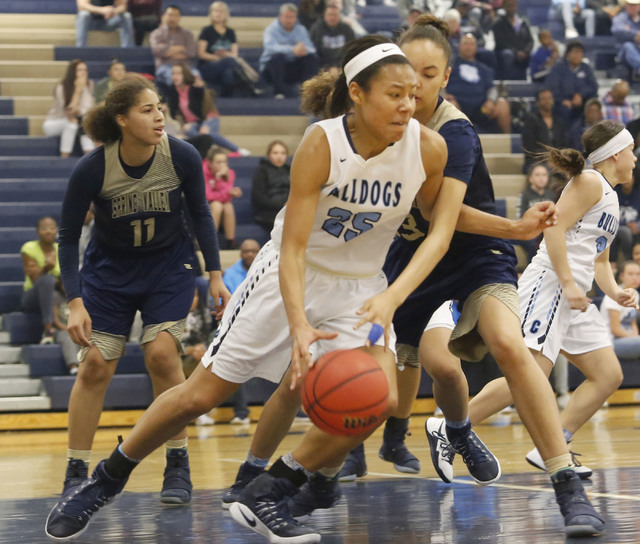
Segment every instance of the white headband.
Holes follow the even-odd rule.
[[[603,145],[589,154],[587,158],[592,164],[596,164],[605,160],[617,153],[634,144],[634,140],[633,137],[628,130],[624,129],[617,134]]]
[[[352,58],[344,67],[344,72],[348,86],[355,77],[366,68],[386,57],[394,55],[400,55],[406,57],[399,47],[392,43],[383,43],[369,48]]]

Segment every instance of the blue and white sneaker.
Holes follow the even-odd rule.
[[[501,477],[501,468],[498,460],[476,434],[469,424],[468,429],[461,430],[452,435],[450,428],[447,429],[447,434],[452,447],[455,452],[461,455],[471,477],[480,485],[487,485],[496,481]]]
[[[299,492],[290,499],[289,498],[288,506],[290,514],[299,521],[304,521],[315,509],[329,509],[338,503],[342,495],[337,475],[332,478],[328,478],[319,473],[315,473],[308,482],[301,487]]]
[[[451,483],[454,477],[453,460],[455,456],[455,452],[451,446],[447,437],[446,432],[445,420],[433,417],[426,419],[425,426],[425,430],[429,443],[432,462],[437,473],[444,482]]]
[[[602,517],[597,513],[587,497],[579,477],[573,470],[569,469],[560,472],[551,478],[559,506],[564,519],[566,535],[570,537],[585,537],[596,536],[603,533],[605,523]]]
[[[274,477],[266,472],[253,480],[242,492],[238,501],[230,505],[229,511],[234,520],[251,530],[266,537],[271,544],[308,544],[320,542],[320,534],[307,527],[301,525],[290,515],[287,498],[293,496],[298,492],[298,488],[287,479]]]
[[[170,449],[166,455],[166,466],[164,472],[164,478],[162,490],[160,496],[161,502],[167,504],[188,504],[191,502],[192,484],[190,478],[189,456],[186,449]]]
[[[80,486],[88,477],[88,467],[86,463],[79,459],[70,459],[68,462],[63,486],[63,490],[60,497],[64,499],[64,498],[72,494],[74,488]]]
[[[61,542],[73,540],[85,531],[94,513],[114,499],[117,494],[121,492],[128,479],[115,479],[108,475],[105,469],[105,460],[102,460],[93,472],[92,477],[86,480],[79,486],[74,489],[72,494],[57,503],[50,512],[46,520],[45,533],[52,540]]]
[[[255,466],[245,461],[240,467],[237,474],[235,482],[223,493],[221,501],[223,509],[228,509],[232,504],[238,500],[243,489],[252,481],[257,477],[264,472],[263,468]]]

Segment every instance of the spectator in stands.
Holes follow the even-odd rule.
[[[162,15],[162,0],[128,0],[128,10],[132,17],[133,21],[135,44],[140,47],[143,44],[146,33],[154,30],[160,26]]]
[[[537,91],[535,105],[531,112],[525,117],[522,134],[522,146],[525,156],[523,171],[527,172],[534,163],[539,162],[538,154],[545,151],[546,146],[564,148],[568,146],[567,133],[567,126],[564,121],[553,113],[554,101],[553,93],[549,89],[543,88]]]
[[[540,45],[533,53],[530,59],[529,67],[531,79],[537,83],[543,83],[558,58],[558,47],[552,36],[550,31],[546,29],[540,29],[538,35]]]
[[[83,153],[88,153],[95,148],[94,142],[81,131],[81,119],[94,104],[93,93],[93,83],[88,77],[88,69],[84,61],[76,59],[69,63],[64,78],[55,87],[53,104],[47,115],[43,125],[43,130],[46,136],[60,136],[60,157],[69,157],[73,149],[77,135],[80,134],[80,142]]]
[[[227,23],[229,16],[229,9],[227,3],[220,1],[214,1],[209,8],[209,16],[211,24],[202,29],[198,39],[198,48],[199,68],[203,79],[222,97],[229,97],[240,92],[248,91],[252,95],[256,94],[255,84],[259,76],[247,62],[239,56],[239,49],[234,29],[227,28]]]
[[[36,224],[38,239],[24,243],[21,249],[21,253],[25,276],[24,289],[21,301],[21,310],[28,313],[35,313],[40,315],[43,329],[41,344],[52,343],[55,330],[54,325],[54,293],[56,284],[60,278],[60,264],[58,258],[58,244],[56,240],[58,229],[57,223],[52,217],[44,216],[39,219]]]
[[[640,179],[635,178],[634,181],[616,186],[615,190],[618,194],[619,206],[620,210],[618,231],[612,244],[610,252],[610,261],[613,263],[619,263],[632,258],[632,249],[634,245],[640,241]]]
[[[205,183],[205,193],[217,231],[222,222],[228,245],[227,249],[236,249],[235,241],[236,219],[234,206],[232,200],[242,196],[242,190],[234,185],[236,176],[234,170],[229,168],[226,151],[214,145],[209,151],[206,158],[203,162],[203,168]]]
[[[343,0],[331,0],[332,3],[337,5],[342,14],[341,20],[351,26],[357,38],[368,34],[367,30],[362,25],[358,20],[360,16],[357,14],[355,6],[356,2],[353,0],[346,0],[343,4]]]
[[[195,67],[197,56],[197,48],[192,32],[180,26],[181,9],[175,5],[170,5],[165,10],[162,20],[162,25],[150,34],[149,40],[155,63],[155,73],[156,81],[165,86],[171,85],[172,67],[177,64],[185,63],[189,64],[193,74],[200,78],[200,73]]]
[[[625,359],[636,359],[640,357],[640,333],[637,322],[637,310],[632,307],[622,306],[605,294],[600,306],[600,312],[610,331],[614,351],[617,357]],[[630,259],[622,265],[619,275],[620,287],[624,289],[633,289],[637,290],[640,285],[640,264]]]
[[[556,200],[554,191],[549,186],[549,170],[545,164],[538,163],[529,166],[524,189],[520,195],[519,204],[517,210],[517,214],[518,220],[531,207],[540,202]],[[517,241],[517,244],[523,247],[527,253],[527,265],[536,253],[541,240],[542,240],[542,233],[537,237],[530,240],[523,240]]]
[[[340,12],[337,5],[330,3],[326,7],[322,18],[315,22],[310,31],[310,37],[317,51],[321,68],[338,70],[341,60],[341,51],[345,44],[356,38],[352,28],[347,24],[341,21]]]
[[[263,51],[260,58],[260,71],[266,82],[273,86],[275,98],[282,98],[296,95],[291,86],[298,84],[308,79],[318,72],[318,58],[315,47],[305,27],[297,21],[297,7],[291,3],[286,3],[280,6],[279,15],[265,30],[263,37]]]
[[[449,9],[443,14],[443,19],[448,25],[450,30],[449,37],[449,42],[454,55],[458,55],[460,46],[460,41],[464,33],[461,26],[461,17],[459,9]],[[495,54],[493,50],[489,50],[482,47],[476,47],[476,59],[490,68],[495,72],[497,66]]]
[[[172,66],[172,83],[166,93],[168,106],[172,117],[181,123],[182,129],[187,137],[193,137],[199,134],[208,134],[215,144],[230,150],[236,156],[245,156],[251,154],[247,149],[241,148],[220,134],[220,116],[214,102],[212,92],[203,85],[202,81],[196,80],[188,65],[180,63]]]
[[[599,99],[594,97],[586,101],[584,111],[582,116],[574,122],[569,131],[569,147],[582,151],[584,150],[581,138],[583,133],[592,126],[603,119],[602,112],[602,105]]]
[[[591,37],[595,35],[595,12],[592,8],[587,8],[585,0],[552,0],[549,15],[550,19],[563,23],[565,30],[565,40],[571,40],[576,39],[580,34],[576,27],[584,28],[584,35]]]
[[[123,62],[116,58],[111,61],[107,74],[107,76],[99,80],[94,89],[94,99],[96,104],[99,104],[103,102],[107,94],[112,87],[123,80],[126,74],[126,67]]]
[[[637,263],[640,265],[640,243],[633,245],[632,254],[632,259]]]
[[[635,74],[640,73],[640,0],[624,0],[624,9],[617,14],[612,20],[611,32],[621,46],[618,55],[622,63],[632,69]]]
[[[251,197],[254,220],[270,234],[277,214],[287,201],[289,195],[290,181],[290,167],[287,163],[288,149],[285,143],[275,139],[268,145],[266,158],[261,159],[259,165],[252,178],[252,192]]]
[[[596,19],[595,24],[595,33],[597,36],[604,35],[611,35],[612,19],[623,9],[622,7],[623,1],[618,2],[618,0],[586,0],[586,7],[594,10]]]
[[[556,63],[551,70],[545,81],[545,86],[552,90],[555,102],[554,113],[571,123],[582,115],[585,101],[597,95],[598,84],[591,66],[584,61],[584,46],[579,40],[567,42],[564,58]]]
[[[326,6],[325,0],[300,0],[298,4],[298,20],[309,32],[317,21],[322,20],[323,14],[325,10]]]
[[[89,30],[114,31],[119,28],[121,47],[134,47],[133,23],[132,16],[127,10],[127,0],[76,0],[77,5],[76,30],[76,47],[86,47]]]
[[[397,41],[401,34],[405,31],[414,26],[416,19],[424,12],[422,7],[418,4],[412,4],[409,9],[408,13],[402,18],[406,21],[400,28],[396,29],[393,33],[393,37],[394,41]]]
[[[468,33],[461,38],[459,52],[454,61],[447,89],[450,96],[454,98],[460,108],[480,131],[510,133],[511,129],[510,109],[508,101],[498,96],[498,92],[493,83],[494,77],[494,71],[489,67],[476,59],[476,38]]]
[[[474,7],[478,4],[473,0],[458,0],[453,3],[453,8],[459,12],[460,16],[460,31],[461,35],[470,34],[474,34],[478,48],[484,48],[485,44],[485,33],[492,29],[493,21],[492,12]]]
[[[503,5],[505,14],[499,17],[493,26],[493,30],[495,41],[495,49],[497,60],[497,78],[503,80],[522,80],[527,78],[527,68],[534,42],[528,22],[518,14],[518,0],[504,0]]]
[[[78,364],[77,355],[80,348],[73,342],[66,329],[69,315],[69,308],[64,291],[63,283],[58,280],[54,294],[54,310],[53,314],[54,342],[60,345],[65,363],[70,375],[76,375],[78,371]]]
[[[625,80],[619,79],[614,82],[611,89],[602,99],[602,110],[603,118],[618,121],[626,125],[638,117],[636,110],[632,104],[627,99],[630,88],[629,83]]]
[[[226,270],[223,275],[223,281],[232,294],[239,287],[246,277],[249,269],[260,249],[260,246],[256,240],[250,239],[245,239],[240,247],[240,259],[233,265]],[[248,402],[247,397],[247,383],[244,383],[229,399],[234,411],[234,416],[230,423],[233,424],[246,424],[250,423]]]

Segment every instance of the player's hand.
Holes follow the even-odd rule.
[[[91,319],[83,303],[82,299],[79,297],[69,301],[69,318],[67,324],[67,331],[74,343],[84,347],[91,347],[90,339],[92,324]]]
[[[638,300],[638,293],[635,289],[631,288],[627,288],[619,291],[615,298],[616,302],[621,305],[627,307],[632,307],[637,310],[639,309]]]
[[[366,301],[360,309],[356,313],[363,316],[354,328],[355,331],[366,323],[370,323],[380,325],[384,330],[384,340],[385,350],[387,350],[389,345],[389,333],[394,313],[398,306],[388,289]],[[370,347],[372,342],[368,339],[365,343],[365,346]]]
[[[554,203],[550,201],[546,201],[537,203],[530,207],[516,223],[516,231],[517,239],[522,240],[530,240],[538,236],[545,228],[556,225],[558,220],[557,209]]]
[[[290,389],[293,391],[298,387],[303,377],[306,373],[313,365],[310,350],[311,344],[320,339],[329,340],[337,337],[339,333],[314,329],[307,321],[289,329],[292,337],[291,380]]]
[[[218,321],[221,317],[231,296],[230,292],[224,284],[221,271],[209,271],[210,278],[209,281],[209,292],[212,298],[213,313]]]
[[[587,310],[588,306],[592,301],[575,283],[571,283],[573,284],[563,287],[563,291],[567,299],[570,304],[571,309],[579,310],[583,312]]]

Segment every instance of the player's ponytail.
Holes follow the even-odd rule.
[[[304,113],[313,115],[317,117],[324,118],[334,117],[331,113],[330,107],[332,100],[332,96],[335,91],[336,85],[339,78],[337,74],[327,71],[323,71],[312,78],[304,82],[301,89],[301,101],[300,110]],[[344,78],[344,74],[340,75]]]

